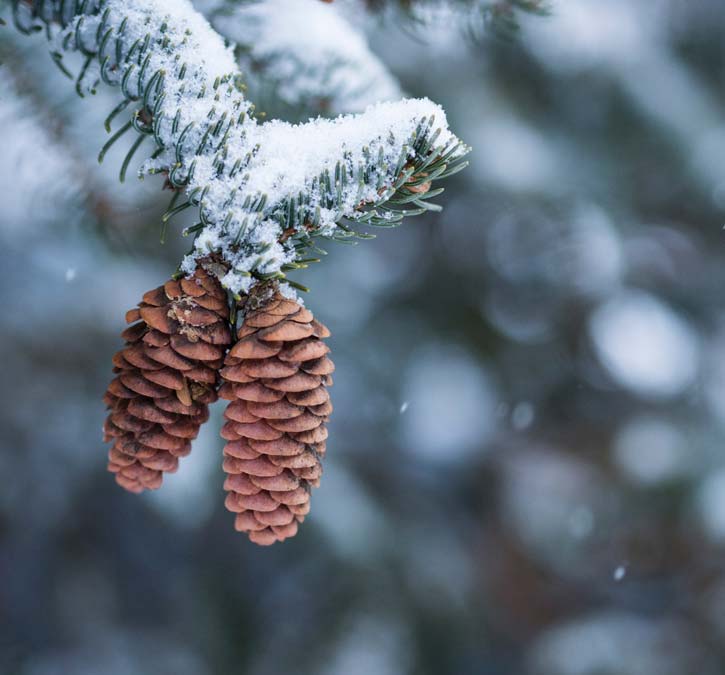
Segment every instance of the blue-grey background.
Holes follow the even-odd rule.
[[[312,512],[296,539],[262,550],[234,532],[223,502],[218,406],[182,467],[157,493],[134,496],[121,491],[105,471],[101,402],[126,310],[171,274],[188,244],[175,224],[164,248],[158,245],[158,223],[166,202],[156,181],[117,183],[120,147],[98,169],[94,158],[105,137],[101,122],[115,100],[110,92],[82,102],[50,62],[42,35],[26,39],[0,26],[0,430],[0,673],[25,675],[387,674],[528,675],[713,675],[725,671],[725,4],[720,0],[575,0],[555,3],[552,17],[525,19],[517,38],[468,40],[444,21],[422,34],[391,20],[375,23],[371,45],[411,95],[427,95],[445,106],[453,129],[474,148],[470,167],[446,184],[443,214],[416,219],[357,247],[333,247],[322,265],[296,277],[312,289],[305,302],[333,331],[335,409],[322,487],[314,494]]]

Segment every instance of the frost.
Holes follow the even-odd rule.
[[[414,152],[406,149],[406,143],[414,134],[421,119],[433,116],[440,132],[439,140],[442,146],[456,141],[448,129],[444,111],[426,98],[371,106],[361,115],[345,115],[333,120],[317,119],[298,125],[277,121],[262,125],[249,123],[237,145],[229,149],[229,157],[247,157],[244,176],[232,181],[227,175],[215,176],[212,157],[198,159],[188,193],[206,191],[202,206],[208,226],[197,240],[195,248],[198,256],[208,255],[210,241],[214,241],[236,273],[245,274],[253,270],[272,275],[294,259],[294,250],[278,243],[286,225],[287,205],[301,194],[308,198],[307,208],[300,202],[299,227],[313,222],[319,236],[332,236],[342,218],[353,218],[361,204],[377,202],[383,194],[391,191],[398,174],[389,169],[397,165],[402,154],[412,157]],[[371,166],[369,182],[352,182],[338,191],[336,208],[325,207],[319,177],[324,174],[333,175],[341,158],[351,171],[356,167],[369,167],[372,157],[388,170],[382,173]],[[248,288],[249,281],[233,280],[234,273],[223,281],[230,287]],[[246,230],[244,238],[236,237],[240,230]],[[236,197],[230,201],[229,194],[236,191]],[[264,248],[261,257],[253,253]],[[264,201],[264,209],[256,208]]]
[[[412,136],[420,119],[434,116],[441,133],[439,143],[444,146],[454,139],[448,130],[444,110],[427,99],[409,99],[393,103],[381,103],[369,106],[362,115],[345,115],[332,120],[316,119],[302,125],[296,125],[275,121],[258,127],[260,150],[250,166],[253,171],[248,188],[268,193],[271,199],[283,198],[304,187],[308,179],[326,170],[332,170],[343,154],[347,155],[346,161],[353,165],[366,162],[365,153],[376,155],[383,153],[385,165],[396,164],[405,142]],[[365,185],[363,196],[373,201],[378,196],[375,186]],[[386,176],[388,188],[395,176]],[[414,154],[410,149],[409,156]]]
[[[404,167],[414,165],[421,147],[415,144],[431,138],[424,151],[434,158],[446,152],[454,160],[467,150],[448,129],[444,110],[427,99],[375,104],[360,115],[346,115],[333,120],[317,119],[298,125],[275,121],[260,125],[241,92],[233,52],[187,0],[179,0],[171,5],[161,0],[98,0],[55,35],[55,48],[97,54],[101,76],[110,84],[120,85],[125,98],[144,102],[132,120],[138,131],[147,133],[156,141],[157,151],[142,164],[141,174],[163,173],[198,208],[200,218],[193,253],[183,260],[182,271],[192,272],[195,260],[215,251],[226,261],[229,271],[221,280],[233,292],[247,292],[259,279],[284,278],[283,270],[296,259],[295,236],[304,237],[309,245],[312,236],[334,237],[340,221],[359,216],[361,207],[379,204],[392,195]],[[254,5],[257,12],[300,13],[300,0]],[[89,69],[79,84],[80,89],[93,89],[96,78]],[[354,58],[361,56],[364,43],[353,41],[345,47]],[[326,26],[341,30],[342,19],[329,14]],[[393,221],[393,214],[383,210],[376,216]],[[270,42],[260,38],[260,49],[271,49]]]
[[[314,107],[338,113],[359,112],[372,103],[397,99],[400,95],[399,87],[382,63],[370,49],[363,35],[342,16],[335,5],[322,3],[318,0],[266,0],[216,12],[212,20],[214,27],[240,47],[240,66],[253,93],[271,84],[277,97],[289,105]]]
[[[248,292],[251,288],[253,284],[253,280],[251,276],[244,276],[233,271],[228,273],[220,279],[221,282],[224,287],[229,289],[233,293],[242,294]]]
[[[302,298],[298,298],[295,290],[288,283],[284,282],[279,285],[279,293],[284,297],[292,300],[296,300],[299,304],[304,305],[304,301]]]

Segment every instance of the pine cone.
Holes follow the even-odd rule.
[[[221,433],[226,442],[223,469],[228,475],[223,486],[227,492],[226,507],[236,514],[235,529],[248,533],[250,539],[257,544],[269,545],[295,535],[310,507],[310,489],[318,486],[322,472],[321,459],[325,455],[327,433],[326,422],[332,409],[326,387],[332,384],[333,363],[326,355],[330,348],[320,339],[329,336],[329,331],[303,306],[276,293],[258,309],[248,310],[238,334],[239,339],[227,355],[221,374],[224,381],[218,394],[230,402],[225,412],[226,422]]]
[[[208,419],[208,404],[217,399],[218,372],[231,339],[228,321],[229,311],[225,292],[217,280],[199,267],[191,278],[168,281],[162,286],[146,293],[138,307],[127,312],[126,321],[133,324],[122,333],[128,345],[113,357],[115,377],[103,398],[110,411],[104,426],[104,441],[114,440],[109,455],[109,471],[115,473],[117,483],[133,493],[160,487],[163,473],[176,471],[179,457],[187,455],[202,423]]]

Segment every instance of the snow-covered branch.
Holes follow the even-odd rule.
[[[142,165],[141,174],[162,173],[176,194],[166,218],[191,206],[198,209],[200,223],[188,230],[196,235],[194,248],[182,268],[188,272],[198,257],[219,253],[224,264],[223,282],[232,292],[247,293],[258,280],[284,279],[287,271],[301,267],[316,237],[343,238],[355,235],[345,221],[389,226],[410,214],[437,207],[426,201],[441,191],[431,189],[431,182],[458,170],[467,148],[449,132],[443,110],[426,99],[376,105],[361,115],[314,121],[298,126],[277,122],[259,124],[243,95],[233,53],[188,0],[177,0],[171,5],[163,0],[38,0],[31,4],[14,0],[15,24],[23,31],[44,23],[52,35],[54,60],[65,70],[67,53],[79,53],[84,58],[75,82],[80,95],[95,91],[100,81],[119,87],[124,98],[108,117],[107,126],[127,119],[112,136],[100,156],[129,130],[138,133],[121,168],[122,178],[133,156],[146,139],[153,141],[153,150]]]
[[[375,11],[395,9],[399,11],[416,24],[431,28],[445,21],[446,25],[457,24],[463,32],[474,38],[481,38],[489,31],[508,36],[518,29],[520,21],[526,15],[546,16],[551,10],[552,0],[361,0],[365,5]]]
[[[250,97],[259,103],[263,100],[280,101],[292,110],[317,111],[327,114],[360,112],[372,103],[400,99],[401,93],[397,83],[382,63],[370,49],[362,32],[343,17],[337,5],[324,3],[319,0],[265,0],[238,4],[220,3],[208,12],[213,26],[223,36],[236,43],[239,62]]]

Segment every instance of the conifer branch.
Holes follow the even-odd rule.
[[[360,236],[354,229],[355,225],[392,226],[407,216],[439,208],[429,200],[441,191],[432,189],[432,183],[461,169],[467,148],[448,130],[443,109],[424,99],[374,106],[361,115],[314,121],[299,127],[279,122],[259,124],[241,90],[240,74],[231,51],[187,0],[176,0],[172,6],[162,0],[12,0],[13,20],[22,33],[45,30],[53,46],[53,61],[66,72],[75,72],[76,89],[81,96],[94,93],[101,82],[119,88],[123,98],[109,116],[107,124],[120,124],[101,153],[130,134],[137,134],[121,170],[122,176],[144,137],[153,139],[154,151],[144,162],[139,175],[164,174],[168,186],[180,194],[165,218],[192,206],[198,209],[199,223],[186,232],[195,235],[194,249],[181,266],[184,273],[191,273],[200,258],[216,252],[224,262],[223,284],[234,293],[247,293],[257,282],[285,278],[287,272],[305,265],[317,238],[344,240]],[[81,56],[80,67],[69,65],[73,54]]]
[[[510,37],[519,29],[521,18],[527,15],[546,16],[551,12],[551,0],[449,0],[444,3],[439,0],[364,0],[366,5],[373,11],[396,9],[415,23],[427,24],[430,17],[441,16],[436,12],[444,11],[448,16],[458,18],[464,30],[475,39],[480,39],[488,31],[501,36]]]
[[[395,79],[370,48],[362,31],[345,17],[338,4],[311,0],[275,0],[271,2],[230,2],[215,0],[203,10],[213,26],[221,35],[234,43],[239,65],[244,75],[247,94],[259,108],[272,113],[283,112],[285,119],[307,120],[312,115],[334,116],[343,113],[361,112],[371,103],[401,99],[400,89]]]

